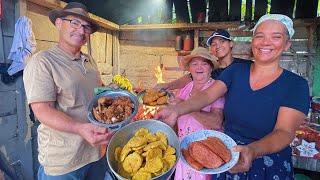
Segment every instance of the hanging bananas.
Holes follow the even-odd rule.
[[[129,91],[132,91],[133,87],[130,81],[126,77],[119,74],[118,74],[114,76],[113,75],[112,82],[116,84],[117,84],[120,88],[125,89]]]

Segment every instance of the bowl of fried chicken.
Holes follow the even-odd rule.
[[[92,99],[88,107],[88,118],[90,122],[96,125],[107,128],[111,130],[117,130],[128,124],[137,113],[139,104],[136,96],[129,92],[124,90],[108,90],[97,95]]]

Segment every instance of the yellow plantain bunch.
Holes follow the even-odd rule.
[[[129,91],[132,91],[133,87],[130,81],[126,77],[119,74],[118,74],[114,76],[113,75],[112,82],[116,84],[117,84],[120,88],[125,89]]]

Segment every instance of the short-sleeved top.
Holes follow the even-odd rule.
[[[94,94],[94,87],[99,86],[99,74],[94,60],[88,55],[82,54],[80,59],[73,57],[57,46],[45,51],[41,51],[36,54],[29,60],[25,69],[23,79],[28,103],[54,101],[56,109],[64,112],[75,120],[79,121],[88,122],[87,115],[87,107]],[[99,147],[93,147],[86,142],[82,137],[76,134],[68,133],[55,130],[41,123],[38,129],[38,147],[39,153],[38,157],[40,164],[44,166],[46,174],[51,175],[61,175],[75,170],[85,165],[98,160],[99,158]]]
[[[277,120],[278,113],[280,107],[287,107],[295,109],[307,115],[309,108],[309,89],[307,81],[301,77],[289,71],[284,69],[281,75],[269,85],[257,90],[252,90],[249,83],[250,69],[251,63],[237,63],[226,69],[218,78],[220,80],[224,82],[228,89],[225,95],[225,104],[224,108],[225,122],[224,126],[225,130],[225,133],[229,135],[237,141],[247,144],[260,139],[272,132]]]
[[[232,62],[229,66],[222,68],[218,68],[212,71],[211,76],[211,78],[216,79],[217,79],[222,72],[227,68],[234,64],[241,63],[249,63],[253,62],[251,60],[247,60],[233,57],[233,61]]]

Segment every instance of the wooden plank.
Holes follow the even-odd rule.
[[[14,91],[2,91],[0,92],[1,96],[1,104],[4,104],[0,106],[0,117],[3,116],[8,116],[13,115],[17,113],[17,107],[16,96],[16,92]]]
[[[282,14],[286,15],[291,18],[293,17],[293,11],[295,3],[295,0],[283,0],[279,1],[271,1],[271,9],[270,13],[277,14]]]
[[[0,23],[0,63],[4,63],[5,62],[5,58],[4,51],[5,51],[4,48],[4,39],[2,31],[2,23]]]
[[[105,63],[105,59],[106,53],[105,55],[106,43],[106,33],[96,32],[91,35],[91,48],[92,54],[91,54],[95,61],[99,63]]]
[[[115,24],[116,23],[111,22],[93,14],[89,13],[89,16],[97,22],[101,27],[106,29],[117,30],[119,29],[119,25]],[[28,0],[28,1],[41,6],[45,7],[49,9],[62,9],[66,4],[67,3],[61,2],[55,2],[57,3],[47,1],[45,0]]]
[[[15,8],[14,10],[15,6],[14,1],[10,0],[2,0],[3,4],[3,18],[1,19],[2,29],[2,34],[6,36],[13,36],[15,29]]]
[[[166,24],[153,24],[133,25],[120,25],[119,30],[122,31],[146,30],[167,29],[191,30],[197,29],[201,30],[205,30],[226,29],[238,29],[240,25],[241,25],[239,21],[235,21],[233,22],[217,22],[211,23],[213,22],[205,23],[186,23]],[[311,25],[316,24],[320,24],[320,19],[312,19],[308,18],[310,19],[295,19],[294,22],[294,27],[299,27]],[[251,26],[250,24],[247,26]]]
[[[11,138],[17,137],[17,127],[18,123],[17,121],[18,119],[16,114],[13,115],[3,116],[0,117],[0,130],[1,134],[0,139],[0,143],[3,144],[4,142],[8,142],[8,140],[13,139]]]
[[[228,2],[230,2],[229,8],[230,6],[229,15],[229,20],[234,21],[240,21],[241,19],[241,8],[242,0],[233,0]]]
[[[246,0],[246,6],[245,17],[245,21],[252,21],[252,0]]]
[[[209,0],[209,5],[208,22],[216,22],[227,21],[229,17],[228,16],[228,0],[218,0],[220,1],[214,0]]]
[[[112,65],[112,59],[113,55],[112,54],[113,50],[113,46],[112,41],[113,43],[112,31],[108,30],[107,32],[106,30],[106,63],[110,65],[111,67]]]
[[[252,37],[252,31],[235,30],[234,30],[229,30],[229,31],[231,38],[236,37]],[[199,37],[205,38],[209,38],[213,32],[212,30],[202,30],[200,31],[199,32]]]
[[[12,44],[13,40],[13,37],[11,37],[3,36],[4,44],[4,49],[3,47],[4,52],[4,56],[6,64],[7,63],[9,63],[9,59],[8,61],[7,58],[11,49]]]
[[[171,31],[170,29],[168,30],[156,30],[150,31],[146,30],[136,31],[120,31],[119,38],[121,40],[132,40],[153,42],[154,41],[174,41],[176,36],[176,31]]]
[[[185,23],[190,22],[189,14],[188,12],[187,1],[183,0],[173,0],[175,8],[176,18],[176,22],[181,23]]]
[[[317,17],[318,0],[297,0],[296,5],[295,18],[312,18]]]
[[[112,46],[113,44],[112,53],[113,57],[112,61],[113,71],[114,76],[116,74],[123,73],[121,72],[120,71],[120,55],[119,38],[119,32],[114,31],[112,34],[113,35],[113,39]]]
[[[200,47],[199,46],[199,30],[194,30],[194,48]]]
[[[15,20],[16,20],[21,16],[26,16],[27,14],[27,0],[19,0],[15,5]]]
[[[37,46],[36,50],[35,54],[36,53],[42,50],[46,50],[53,47],[53,46],[57,44],[56,42],[45,41],[41,40],[36,40]]]
[[[262,16],[266,14],[267,10],[267,0],[256,0],[255,3],[254,16],[254,20],[257,21],[258,21],[258,19]]]
[[[54,42],[58,42],[58,32],[56,28],[51,22],[48,17],[48,10],[46,7],[36,4],[28,2],[27,7],[28,7],[27,16],[31,19],[32,23],[32,29],[37,40],[47,41]]]
[[[141,30],[145,30],[164,29],[178,29],[183,30],[202,29],[217,29],[221,28],[225,29],[230,28],[237,28],[240,24],[240,22],[236,21],[238,22],[225,22],[205,23],[186,23],[166,24],[154,24],[134,25],[120,25],[120,31],[124,31]]]

